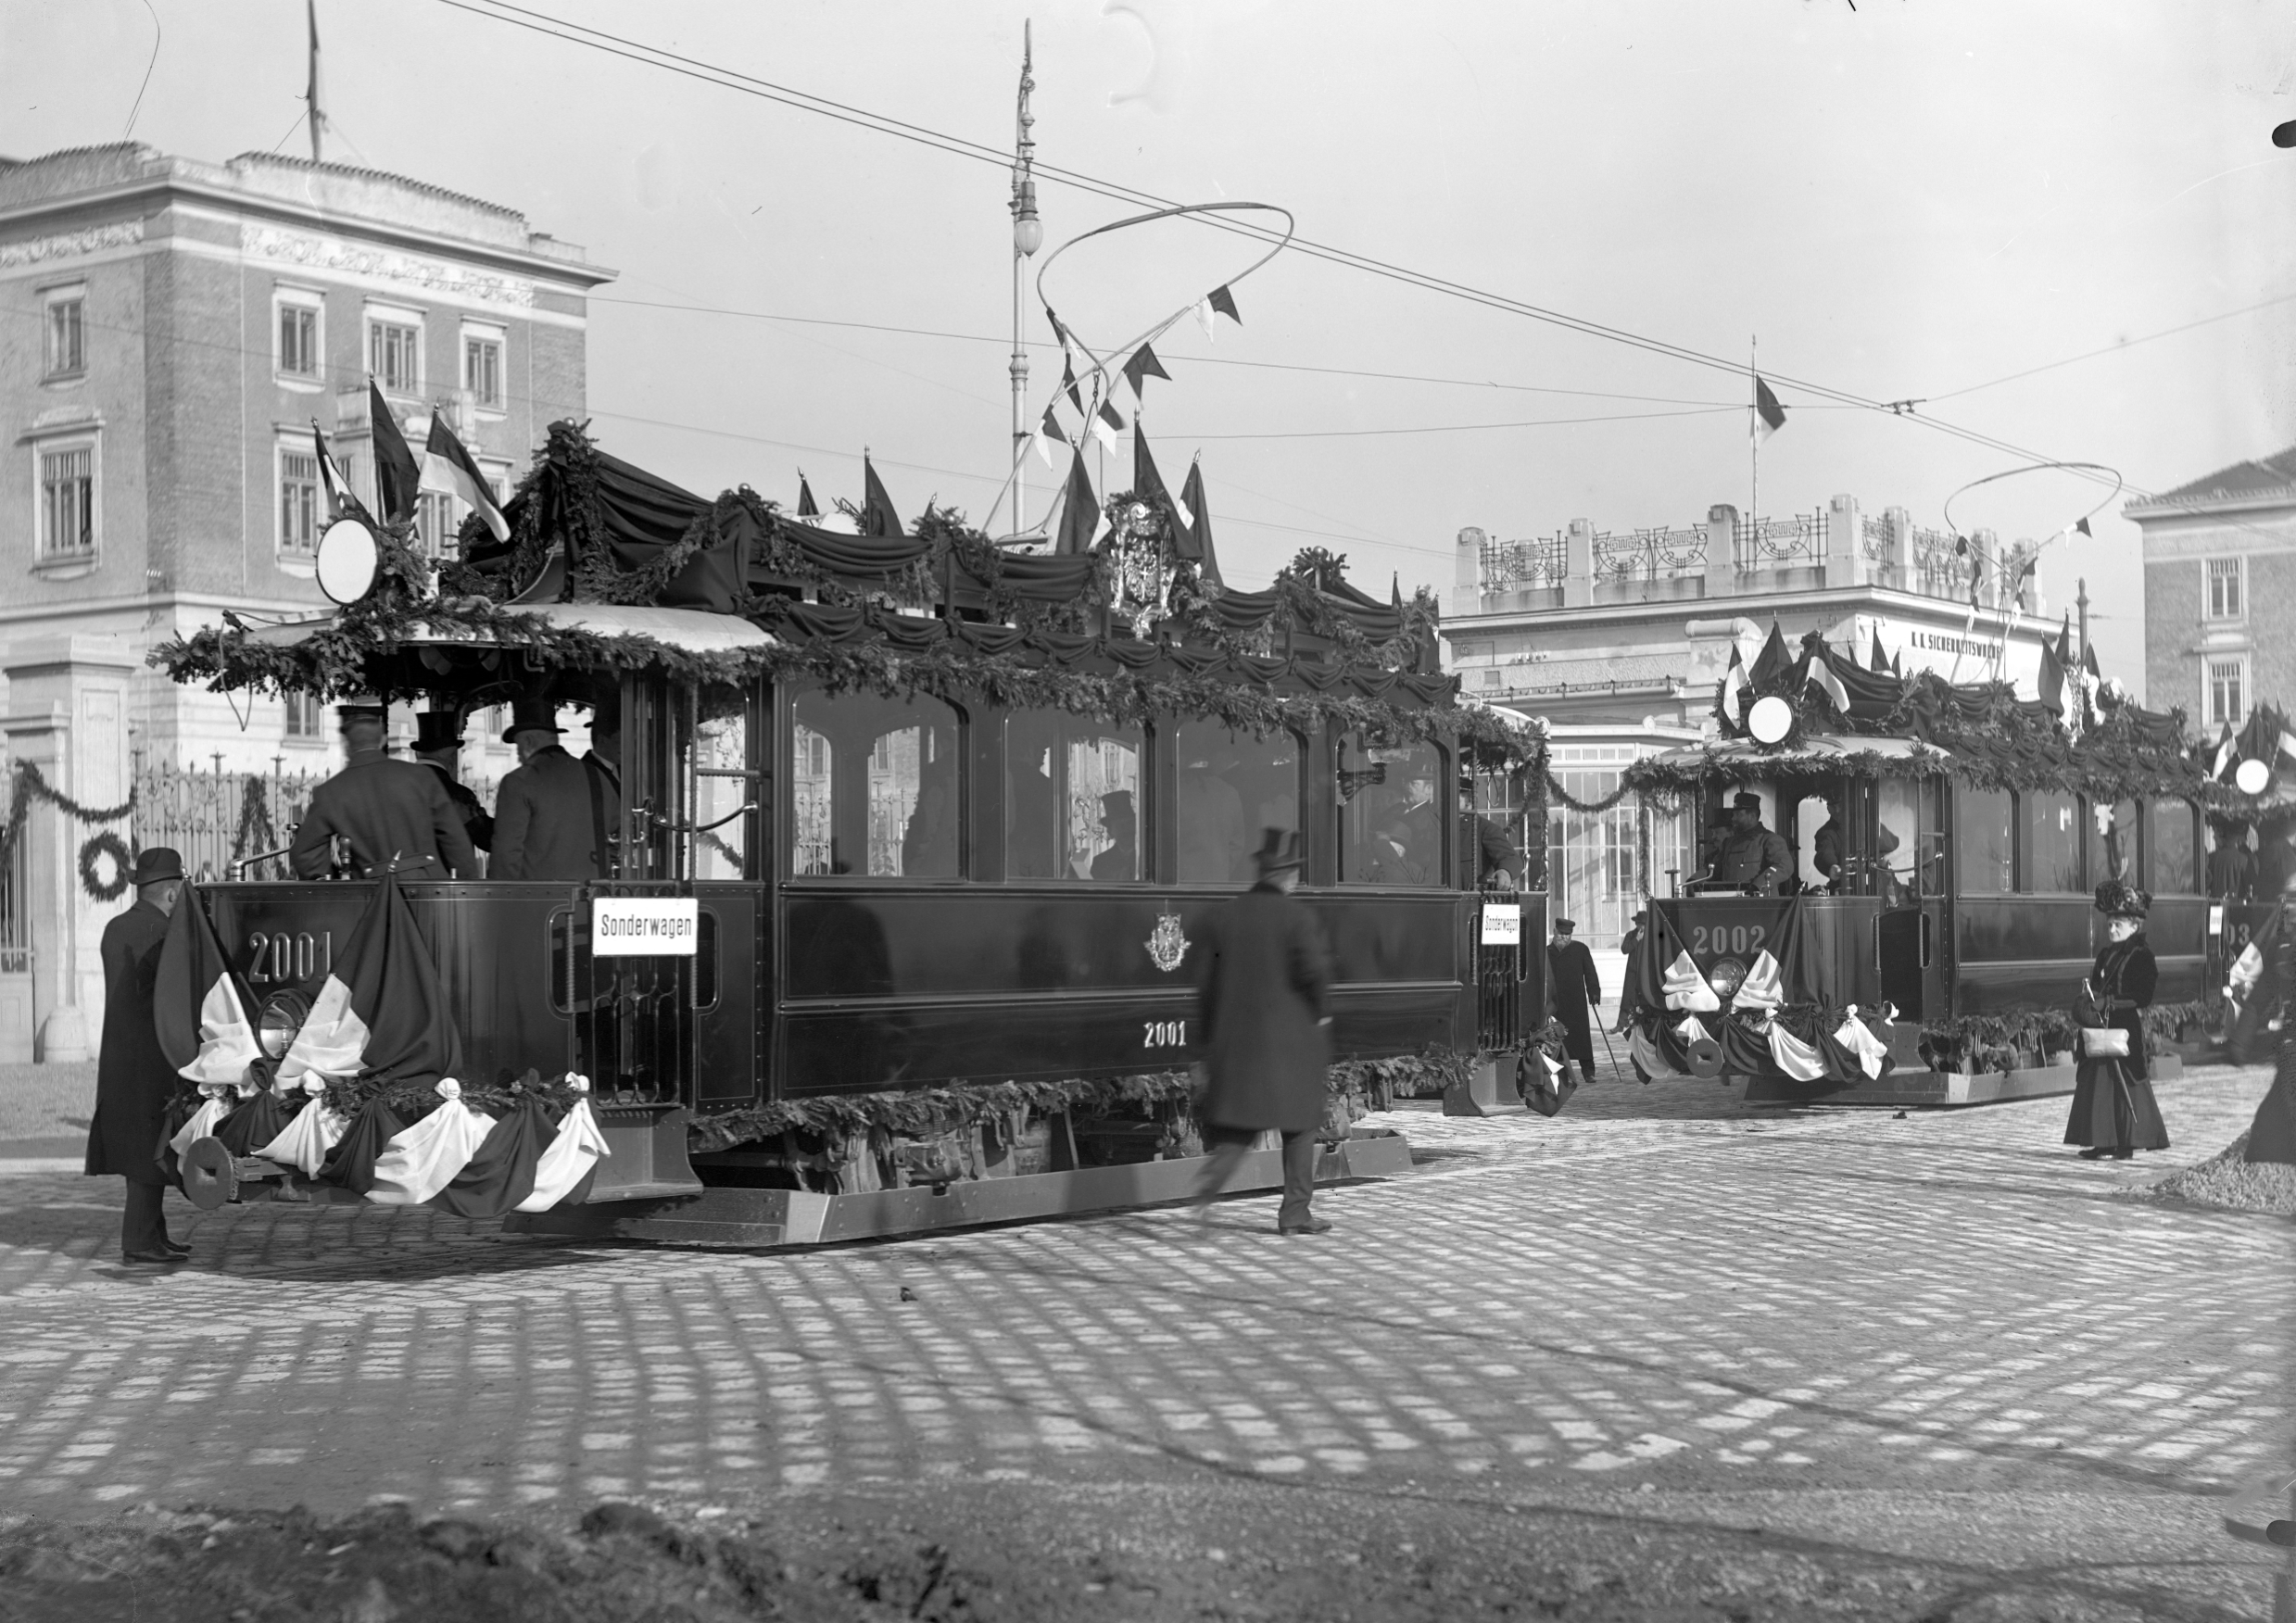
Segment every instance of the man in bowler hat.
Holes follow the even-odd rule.
[[[491,849],[493,821],[475,794],[459,780],[463,718],[460,709],[433,710],[417,714],[417,736],[412,749],[416,758],[438,774],[475,850],[484,853]]]
[[[342,836],[350,846],[352,873],[361,878],[394,872],[410,880],[478,877],[471,839],[438,773],[410,761],[391,760],[385,753],[385,707],[377,699],[357,699],[338,705],[338,722],[348,758],[344,770],[318,786],[291,844],[290,860],[297,878],[325,878],[333,865],[330,840]]]
[[[1211,1150],[1193,1201],[1200,1211],[1222,1189],[1257,1133],[1272,1129],[1281,1134],[1284,1183],[1276,1226],[1282,1236],[1315,1235],[1331,1227],[1310,1213],[1318,1131],[1328,1109],[1330,960],[1322,934],[1309,910],[1292,897],[1301,868],[1298,833],[1268,828],[1255,859],[1258,883],[1206,919],[1199,944],[1198,994],[1208,1088],[1202,1116]]]
[[[593,723],[592,755],[577,761],[560,745],[555,706],[542,700],[517,700],[504,739],[517,747],[523,763],[504,778],[498,792],[490,878],[575,882],[612,876],[611,834],[621,823],[617,786],[598,761],[599,747],[611,734],[602,718]]]
[[[88,1176],[120,1176],[127,1183],[121,1230],[122,1262],[133,1265],[173,1265],[186,1261],[190,1252],[167,1235],[162,1201],[168,1178],[160,1160],[166,1111],[177,1079],[159,1045],[155,1024],[155,979],[170,918],[184,880],[182,859],[175,849],[150,847],[138,855],[132,876],[138,900],[107,925],[101,938],[100,955],[107,985],[95,1104],[85,1162]]]

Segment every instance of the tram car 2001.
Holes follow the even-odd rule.
[[[464,714],[521,703],[619,722],[618,778],[605,802],[534,813],[600,820],[605,872],[545,877],[373,878],[337,860],[296,878],[275,852],[194,899],[242,986],[265,1055],[204,1090],[285,1110],[300,1086],[333,1113],[334,1147],[287,1171],[208,1122],[202,1198],[378,1199],[344,1145],[398,1145],[441,1110],[435,1076],[336,1054],[324,1076],[295,1060],[355,944],[369,979],[383,909],[405,908],[460,1049],[457,1108],[497,1129],[524,1108],[553,1148],[586,1116],[607,1152],[562,1200],[509,1216],[518,1228],[672,1239],[800,1244],[1179,1197],[1202,1154],[1187,1074],[1200,1049],[1192,948],[1208,914],[1249,886],[1263,829],[1297,830],[1306,862],[1300,889],[1331,947],[1334,1071],[1319,1176],[1373,1175],[1408,1166],[1401,1139],[1352,1125],[1388,1085],[1461,1073],[1493,1019],[1471,939],[1480,869],[1504,837],[1460,818],[1461,777],[1524,770],[1537,736],[1456,699],[1435,664],[1432,606],[1368,598],[1325,555],[1306,554],[1260,594],[1207,585],[1206,536],[1184,555],[1161,512],[1117,497],[1113,535],[1074,556],[1002,549],[933,509],[906,534],[859,535],[789,518],[746,490],[707,502],[614,459],[562,423],[507,508],[508,545],[468,528],[471,553],[427,589],[420,564],[385,533],[377,585],[323,619],[205,631],[166,654],[176,680],[325,696],[362,692]],[[1539,1003],[1534,952],[1505,988],[1508,1019]],[[1277,1151],[1263,1148],[1231,1188],[1280,1183]]]
[[[1635,1061],[1645,1073],[1746,1077],[1749,1100],[1952,1105],[2071,1090],[2083,988],[2107,933],[2093,893],[2110,880],[2151,893],[2147,932],[2161,975],[2147,1023],[2155,1042],[2198,1038],[2223,967],[2222,916],[2202,892],[2202,812],[2253,817],[2254,799],[2213,778],[2182,742],[2182,717],[2153,713],[2075,679],[2069,694],[2021,700],[2008,686],[1863,670],[1811,635],[1791,659],[1773,626],[1766,686],[1717,700],[1727,737],[1640,761],[1624,774],[1624,787],[1692,808],[1702,841],[1696,867],[1651,906],[1651,924],[1626,983],[1636,1006]],[[1772,742],[1748,736],[1759,718]]]

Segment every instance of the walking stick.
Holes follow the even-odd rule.
[[[1614,1075],[1619,1071],[1614,1049],[1608,1040],[1609,1034],[1607,1026],[1600,1023],[1596,1023],[1596,1028],[1601,1034],[1606,1051],[1613,1067]]]

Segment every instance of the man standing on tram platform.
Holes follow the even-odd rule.
[[[491,849],[493,821],[474,793],[458,780],[462,739],[462,714],[458,709],[434,710],[416,715],[418,731],[414,748],[415,757],[439,775],[476,851],[486,852]]]
[[[386,711],[382,701],[365,698],[338,705],[338,723],[349,759],[344,770],[318,786],[291,844],[290,861],[297,878],[325,878],[333,866],[331,841],[340,836],[349,844],[353,876],[372,877],[390,871],[409,879],[474,879],[478,874],[471,840],[437,772],[414,762],[392,760],[385,754]]]
[[[1750,895],[1775,896],[1781,881],[1794,874],[1794,852],[1783,837],[1761,824],[1761,798],[1753,792],[1740,792],[1733,797],[1730,832],[1721,846],[1714,877],[1722,884],[1745,887]]]
[[[498,791],[491,877],[576,883],[611,876],[612,833],[619,824],[618,776],[600,757],[600,749],[618,755],[618,732],[603,715],[593,721],[592,750],[579,761],[561,748],[554,704],[521,699],[503,737],[517,748],[523,763],[505,777]]]

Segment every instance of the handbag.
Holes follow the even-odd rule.
[[[2095,1027],[2084,1025],[2080,1030],[2082,1053],[2085,1058],[2127,1058],[2130,1054],[2128,1032],[2118,1026]]]

